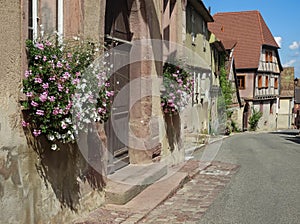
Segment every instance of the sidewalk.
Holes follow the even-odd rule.
[[[88,216],[74,222],[77,224],[117,224],[121,223],[125,224],[142,223],[195,223],[193,219],[199,219],[218,194],[226,185],[234,174],[238,169],[237,165],[214,162],[210,163],[193,160],[189,160],[184,163],[171,168],[169,177],[161,180],[151,185],[125,205],[105,205],[89,214]],[[224,139],[222,138],[215,141]]]

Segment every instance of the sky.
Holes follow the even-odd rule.
[[[280,47],[279,52],[281,63],[284,67],[294,67],[295,71],[295,76],[300,78],[300,0],[290,0],[286,1],[280,0],[203,0],[203,2],[207,8],[211,7],[211,14],[213,15],[219,12],[232,12],[254,10],[258,10],[261,14],[274,37]]]

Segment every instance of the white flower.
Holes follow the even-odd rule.
[[[65,121],[66,123],[71,124],[72,122],[70,118],[66,118]]]
[[[56,144],[52,144],[51,149],[54,151],[58,150],[58,148]]]
[[[52,135],[48,135],[47,138],[48,136],[48,140],[52,141],[56,138]]]

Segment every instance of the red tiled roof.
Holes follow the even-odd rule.
[[[261,49],[262,45],[267,45],[272,47],[279,48],[272,34],[266,24],[259,11],[245,11],[241,12],[232,12],[218,13],[213,16],[215,22],[207,24],[210,31],[216,35],[216,37],[222,41],[226,49],[231,49],[233,46],[234,41],[237,43],[234,49],[234,53],[236,66],[237,69],[248,68],[258,68],[260,56]]]

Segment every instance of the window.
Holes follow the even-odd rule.
[[[39,34],[44,35],[44,34],[50,35],[57,31],[61,37],[63,33],[63,0],[59,0],[55,1],[51,0],[29,0],[28,5],[28,38],[33,40],[37,38]]]
[[[265,78],[265,88],[268,88],[269,84],[269,77],[267,75]]]
[[[245,89],[245,76],[237,76],[238,86],[239,89]]]
[[[270,103],[270,114],[273,114],[273,106],[274,102],[272,100]]]
[[[38,20],[37,11],[37,0],[29,0],[28,3],[28,39],[30,39],[32,40],[37,38],[37,18]]]
[[[274,88],[277,89],[278,89],[278,78],[275,78],[274,81]]]
[[[260,74],[258,77],[258,88],[262,88],[262,76]]]
[[[266,63],[270,63],[273,62],[273,56],[272,58],[273,54],[272,56],[272,51],[266,51],[265,54],[265,59]]]

